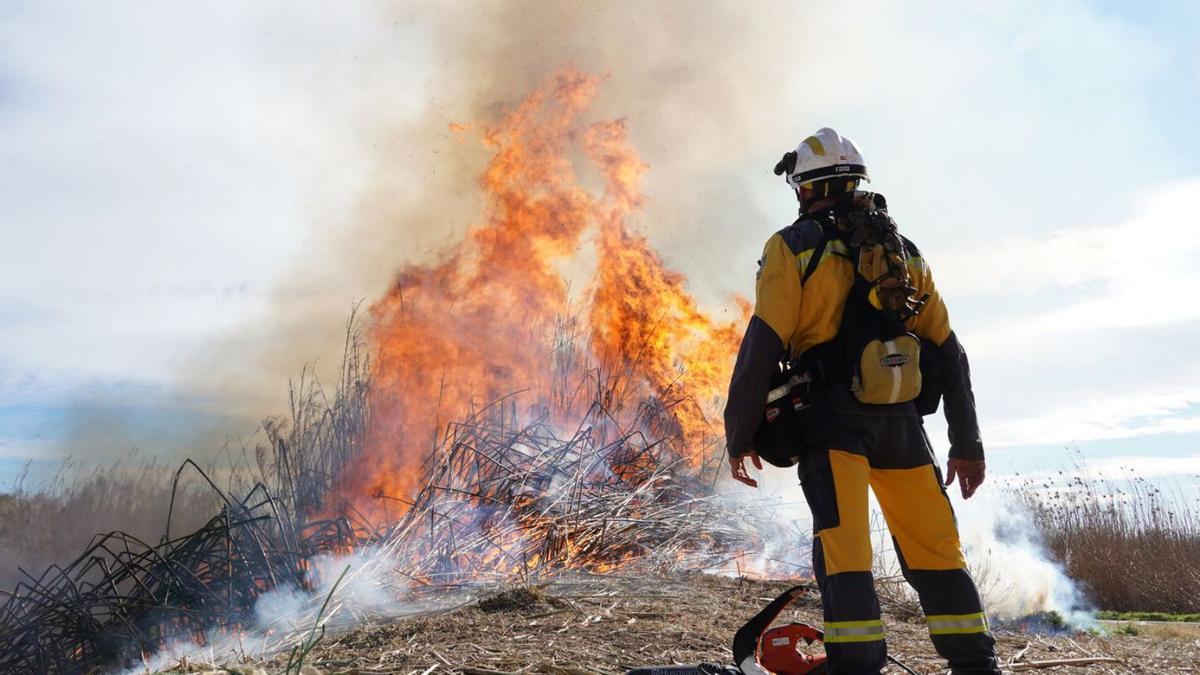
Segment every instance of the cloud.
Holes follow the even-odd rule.
[[[993,446],[1022,446],[1129,438],[1166,433],[1186,433],[1200,431],[1200,389],[1168,390],[1150,388],[1142,393],[1108,395],[1100,394],[1093,399],[1075,404],[1060,405],[1043,413],[995,422],[991,427],[988,439]]]
[[[0,458],[18,460],[23,463],[32,460],[37,460],[55,456],[58,447],[56,443],[40,439],[15,439],[0,438]],[[10,474],[14,475],[20,471],[22,466],[10,464],[0,468],[0,488],[7,488]]]
[[[1085,464],[1057,471],[1025,472],[1020,477],[1031,484],[1043,481],[1058,490],[1069,487],[1071,479],[1078,478],[1084,480],[1084,489],[1094,488],[1096,481],[1118,482],[1136,479],[1149,480],[1191,478],[1200,478],[1200,453],[1176,457],[1162,456],[1128,455],[1088,459]],[[1197,485],[1190,488],[1196,491]]]
[[[218,336],[242,330],[267,309],[269,296],[324,203],[338,209],[347,178],[357,175],[350,130],[317,113],[305,77],[270,60],[294,52],[270,32],[269,15],[249,3],[203,9],[116,3],[104,7],[20,2],[6,8],[0,28],[0,76],[6,96],[0,108],[0,217],[6,242],[0,253],[0,307],[24,309],[0,336],[0,363],[23,370],[83,378],[133,378],[166,384],[178,377],[178,364]],[[309,56],[326,57],[338,45],[312,39]]]
[[[939,253],[933,265],[939,285],[954,297],[951,314],[972,358],[987,441],[1000,446],[1092,441],[1162,433],[1184,433],[1200,429],[1200,390],[1194,385],[1200,372],[1194,349],[1200,334],[1200,305],[1189,300],[1191,289],[1200,288],[1200,231],[1192,225],[1194,206],[1200,198],[1200,178],[1188,178],[1147,191],[1129,217],[1098,225],[1067,223],[1036,236],[1012,235],[987,244],[951,247]]]
[[[1020,298],[1048,292],[1068,292],[1066,305],[1040,314],[1022,327],[1025,333],[1128,326],[1141,327],[1200,318],[1200,303],[1180,302],[1180,294],[1200,283],[1200,230],[1195,225],[1196,204],[1200,203],[1200,178],[1188,178],[1143,193],[1134,214],[1118,223],[1089,226],[1071,222],[1038,236],[1004,237],[984,245],[951,247],[940,252],[944,261],[937,266],[938,279],[949,283],[956,293],[1004,299]]]

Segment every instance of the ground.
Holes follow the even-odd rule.
[[[731,661],[730,640],[741,623],[791,584],[703,575],[665,578],[608,576],[581,577],[487,593],[447,610],[368,624],[336,635],[327,635],[304,661],[322,674],[398,673],[407,675],[542,673],[552,674],[621,673],[634,666]],[[1107,657],[1114,661],[1049,668],[1044,673],[1200,673],[1200,632],[1186,626],[1125,628],[1102,635],[1095,631],[1033,632],[1028,624],[993,625],[1004,670],[1044,672],[1031,664],[1060,659]],[[884,603],[890,653],[919,673],[945,673],[946,669],[929,642],[923,620],[902,604]],[[814,596],[780,619],[820,624],[820,607]],[[287,656],[253,665],[270,673],[283,671]],[[208,667],[194,664],[186,669],[195,672]]]

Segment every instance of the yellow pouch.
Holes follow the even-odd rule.
[[[891,340],[872,340],[865,345],[860,356],[857,372],[852,379],[851,388],[857,399],[862,403],[878,405],[904,403],[914,400],[921,392],[920,351],[920,340],[913,335],[904,333]]]

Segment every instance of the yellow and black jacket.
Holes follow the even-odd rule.
[[[755,311],[749,323],[738,354],[725,411],[725,424],[729,454],[739,456],[750,452],[753,437],[761,421],[769,383],[779,361],[785,354],[797,359],[815,347],[833,340],[838,334],[844,307],[856,275],[847,245],[839,238],[828,239],[810,277],[803,279],[824,232],[816,218],[804,215],[795,223],[773,235],[765,244],[757,280]],[[907,322],[908,330],[937,348],[942,366],[942,384],[951,445],[950,457],[982,460],[983,455],[966,354],[950,327],[947,309],[935,286],[928,266],[915,246],[906,239],[909,270],[917,297],[928,296],[923,310]],[[912,403],[884,406],[864,406],[832,391],[836,411],[879,415],[917,415],[916,408]]]

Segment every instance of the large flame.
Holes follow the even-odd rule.
[[[647,403],[667,410],[680,443],[672,449],[694,466],[710,455],[721,429],[713,412],[728,380],[740,326],[711,319],[685,290],[685,277],[667,268],[644,236],[629,228],[643,201],[639,181],[648,168],[632,149],[623,120],[583,123],[581,116],[597,94],[599,79],[571,70],[561,72],[495,122],[455,129],[478,137],[495,152],[478,182],[487,200],[485,218],[433,264],[406,267],[399,272],[391,290],[371,307],[371,337],[375,351],[371,422],[363,456],[351,476],[359,494],[404,500],[414,494],[422,463],[444,425],[517,390],[525,410],[560,418],[566,424],[596,397],[612,413]],[[561,269],[578,270],[596,260],[582,308],[568,306],[568,282]],[[603,188],[593,192],[582,187],[571,156],[581,153],[604,178]],[[603,391],[579,393],[577,384],[593,364],[592,381]],[[589,359],[552,353],[590,344]],[[597,256],[581,253],[585,237],[594,236]]]

